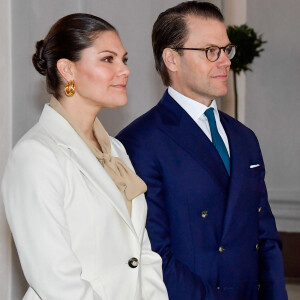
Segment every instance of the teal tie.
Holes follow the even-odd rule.
[[[212,141],[219,154],[222,159],[226,169],[229,175],[230,175],[230,160],[227,149],[226,148],[222,138],[221,137],[218,131],[214,114],[214,108],[210,107],[212,108],[207,109],[204,113],[208,120],[210,128],[212,139]]]

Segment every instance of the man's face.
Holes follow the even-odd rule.
[[[231,62],[230,61],[222,49],[218,60],[214,62],[207,60],[205,51],[189,50],[183,50],[183,55],[181,56],[177,55],[177,68],[175,72],[170,72],[172,81],[172,87],[176,90],[184,95],[208,106],[210,105],[212,99],[223,96],[227,93],[227,81]],[[230,42],[227,34],[225,25],[220,21],[212,19],[205,19],[201,17],[193,16],[189,16],[187,19],[188,38],[183,47],[186,48],[204,48],[212,46],[217,46],[222,47],[227,46]]]

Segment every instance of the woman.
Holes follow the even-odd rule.
[[[44,109],[38,123],[21,139],[12,152],[3,177],[2,189],[7,217],[17,248],[24,273],[30,287],[23,299],[64,300],[113,300],[168,299],[166,290],[162,281],[160,256],[151,251],[149,239],[145,230],[146,204],[143,193],[147,190],[145,184],[134,172],[129,159],[121,143],[108,135],[95,115],[104,107],[117,107],[127,104],[126,86],[130,70],[126,67],[127,55],[117,32],[109,23],[97,17],[86,14],[72,14],[61,19],[54,24],[44,40],[37,42],[33,63],[38,72],[46,76],[48,90],[53,96]]]

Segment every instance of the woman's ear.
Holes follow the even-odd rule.
[[[74,80],[74,72],[73,67],[74,63],[68,59],[62,58],[57,61],[57,68],[59,72],[62,77],[63,78],[68,82],[72,80]]]
[[[162,57],[163,59],[165,64],[169,71],[174,72],[176,72],[178,68],[178,58],[179,54],[174,50],[170,48],[166,48],[163,50]]]

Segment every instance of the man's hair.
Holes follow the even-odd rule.
[[[188,16],[195,16],[207,19],[214,19],[224,23],[224,18],[219,8],[212,4],[207,2],[191,1],[187,1],[168,9],[160,14],[154,24],[152,32],[152,44],[155,61],[155,66],[161,77],[164,85],[169,86],[171,82],[168,70],[163,60],[162,55],[165,48],[178,48],[183,47],[188,37],[188,29],[186,25],[186,20]],[[178,50],[178,54],[182,55],[182,51]]]

